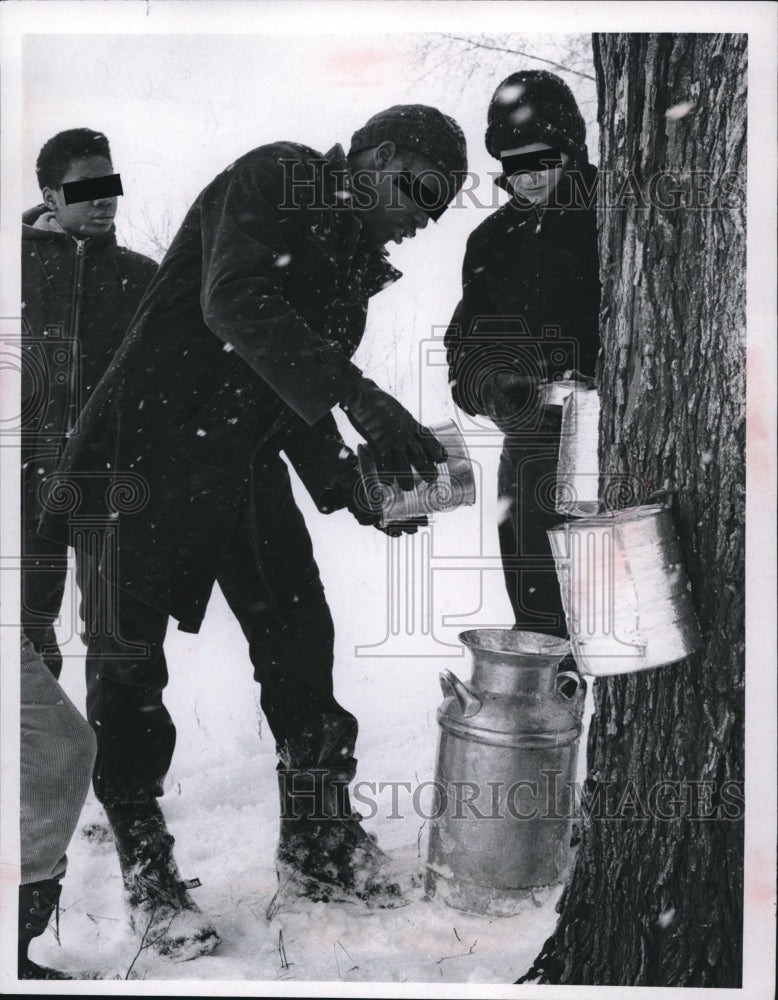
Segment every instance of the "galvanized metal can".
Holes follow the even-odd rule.
[[[702,640],[693,605],[690,584],[684,568],[680,543],[670,510],[660,505],[644,505],[559,524],[548,532],[576,663],[582,673],[600,677],[649,669],[683,659],[700,647]]]
[[[558,672],[558,665],[570,649],[568,641],[541,634],[505,629],[475,629],[459,635],[473,657],[473,673],[467,685],[446,670],[440,676],[445,699],[438,710],[439,736],[433,799],[429,812],[430,824],[426,878],[426,893],[458,909],[498,916],[515,914],[536,889],[560,883],[571,861],[570,837],[574,805],[573,788],[586,685],[578,673]]]
[[[564,400],[561,429],[555,507],[558,513],[573,517],[590,516],[597,513],[600,504],[599,491],[598,435],[599,427],[600,401],[596,390],[579,385]]]
[[[427,518],[437,512],[451,511],[461,506],[474,504],[476,497],[475,482],[470,457],[464,440],[454,421],[449,420],[429,427],[439,442],[445,447],[447,454],[446,462],[437,464],[438,478],[432,483],[427,483],[416,475],[413,491],[403,491],[395,480],[389,484],[380,481],[375,461],[366,445],[358,445],[358,455],[361,477],[370,503],[377,509],[381,509],[381,525],[412,522]]]

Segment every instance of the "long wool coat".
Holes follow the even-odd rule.
[[[278,143],[256,148],[233,163],[203,190],[189,211],[141,305],[119,353],[84,410],[52,485],[40,533],[72,541],[72,528],[91,519],[115,527],[118,540],[118,586],[177,617],[181,629],[197,632],[258,450],[284,450],[316,501],[349,456],[330,412],[362,375],[350,360],[363,335],[369,297],[400,276],[387,262],[384,250],[369,249],[359,240],[360,224],[350,205],[350,174],[340,145],[323,155],[297,144]]]

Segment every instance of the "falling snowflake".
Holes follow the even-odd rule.
[[[506,86],[500,90],[495,96],[496,101],[507,104],[517,101],[521,98],[525,90],[524,84],[514,84]]]
[[[671,121],[676,121],[686,116],[694,107],[694,102],[681,102],[668,109],[665,113],[666,118]]]
[[[496,512],[497,514],[497,524],[502,523],[510,517],[511,509],[511,499],[503,497],[498,499]]]

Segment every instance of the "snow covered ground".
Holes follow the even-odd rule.
[[[268,919],[267,910],[277,888],[273,859],[278,821],[274,744],[260,712],[245,642],[222,597],[216,591],[200,636],[170,630],[166,647],[171,681],[165,698],[178,727],[178,744],[162,802],[173,835],[182,876],[202,879],[192,896],[214,919],[224,942],[213,955],[177,965],[137,946],[124,916],[118,865],[112,843],[100,839],[105,820],[91,793],[69,853],[69,871],[64,883],[59,943],[51,929],[31,947],[32,958],[76,974],[98,976],[105,980],[186,981],[189,991],[216,981],[360,983],[509,984],[526,971],[554,925],[559,889],[528,903],[520,914],[507,918],[476,916],[425,899],[421,884],[411,890],[408,906],[381,912],[347,904],[287,902]],[[431,605],[432,635],[423,634],[418,589],[412,586],[421,551],[421,536],[393,540],[355,523],[343,511],[325,518],[311,510],[304,493],[298,497],[309,518],[321,570],[336,623],[336,695],[360,720],[358,780],[365,782],[362,795],[375,806],[362,806],[367,825],[407,877],[422,871],[426,855],[429,803],[422,795],[415,813],[411,792],[433,778],[437,737],[436,707],[442,702],[437,673],[446,666],[466,680],[471,666],[455,636],[464,626],[508,624],[508,608],[500,573],[493,568],[445,570],[445,556],[472,550],[474,538],[487,555],[496,555],[496,511],[492,503],[496,450],[483,450],[485,484],[477,506],[438,516],[429,533],[434,566]],[[63,673],[64,687],[81,708],[84,702],[80,641],[71,635],[66,612],[60,632],[68,655]],[[408,582],[394,594],[387,581],[390,550]]]

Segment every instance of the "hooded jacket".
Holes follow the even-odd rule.
[[[350,360],[363,335],[369,298],[400,276],[386,261],[384,249],[369,249],[360,239],[361,224],[350,206],[350,175],[344,151],[337,145],[325,155],[293,143],[276,143],[251,150],[221,173],[202,191],[187,214],[139,308],[127,337],[86,407],[51,485],[52,499],[42,519],[41,533],[66,540],[72,527],[91,519],[114,526],[119,554],[118,586],[178,618],[180,629],[197,632],[259,450],[285,451],[316,502],[353,457],[343,442],[330,412],[362,375]]]
[[[488,414],[487,394],[489,376],[500,369],[531,376],[536,380],[560,378],[566,370],[575,369],[586,375],[594,375],[599,345],[598,329],[600,289],[595,200],[597,169],[588,164],[575,173],[563,176],[548,205],[541,208],[528,207],[514,197],[473,230],[468,240],[462,271],[463,293],[445,336],[450,382],[455,403],[469,415]],[[505,178],[499,178],[499,186],[508,187]]]
[[[79,412],[104,373],[117,350],[157,266],[152,259],[118,245],[114,229],[105,235],[76,239],[52,223],[52,215],[43,204],[22,214],[22,445],[24,517],[37,518],[40,513],[39,485],[55,469]]]

